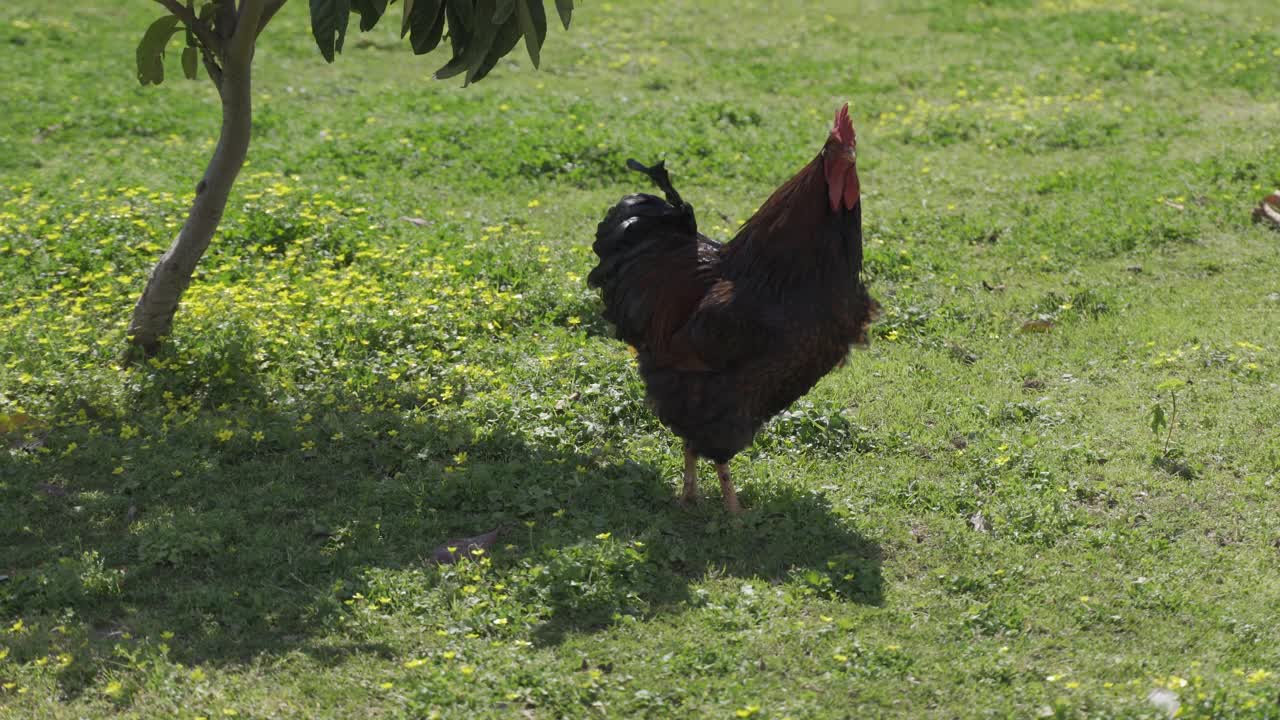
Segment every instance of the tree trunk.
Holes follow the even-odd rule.
[[[243,0],[235,30],[228,43],[219,88],[222,107],[222,122],[220,136],[203,178],[196,187],[196,195],[181,231],[153,269],[144,290],[135,307],[128,331],[129,342],[148,356],[156,353],[162,340],[170,334],[174,316],[182,295],[189,285],[198,262],[206,250],[222,218],[231,189],[247,155],[252,131],[251,96],[251,67],[256,39],[263,16],[264,0]]]

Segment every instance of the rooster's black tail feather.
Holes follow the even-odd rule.
[[[669,176],[661,161],[651,168],[629,159],[629,167],[650,177],[666,195],[666,199],[648,194],[632,194],[623,198],[609,210],[597,229],[593,249],[600,261],[587,278],[589,286],[601,290],[605,319],[614,324],[619,337],[637,348],[644,348],[654,336],[675,329],[666,327],[675,317],[692,311],[686,305],[696,302],[703,291],[702,268],[714,259],[716,245],[698,234],[693,208],[682,200],[671,184]]]
[[[636,160],[629,158],[626,162],[628,168],[646,175],[662,190],[668,202],[678,209],[684,208],[685,204],[677,191],[673,187],[668,173],[665,168],[665,161],[660,161],[650,167],[642,164]]]

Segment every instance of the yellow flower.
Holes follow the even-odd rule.
[[[1247,682],[1251,684],[1260,683],[1273,675],[1272,672],[1262,669],[1258,669],[1246,677]]]

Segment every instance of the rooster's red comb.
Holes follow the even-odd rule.
[[[833,127],[831,134],[843,145],[853,145],[855,142],[855,133],[848,114],[848,103],[845,103],[836,113]]]

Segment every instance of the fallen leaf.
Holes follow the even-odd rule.
[[[947,348],[952,358],[966,365],[971,365],[977,362],[979,356],[970,350],[954,342],[947,342]]]
[[[41,483],[37,485],[37,489],[38,489],[47,495],[54,497],[65,497],[69,492],[63,487],[49,483]]]
[[[1253,211],[1252,215],[1254,223],[1267,223],[1274,229],[1280,230],[1280,190],[1277,190],[1264,198]]]
[[[987,526],[987,521],[981,513],[976,513],[969,518],[969,522],[972,528],[977,532],[986,533],[988,529]]]
[[[1051,331],[1054,326],[1054,322],[1050,320],[1040,319],[1025,321],[1019,330],[1024,333],[1042,333]]]
[[[24,428],[38,429],[44,426],[41,423],[27,414],[19,412],[9,415],[0,414],[0,434],[15,432]]]
[[[495,545],[502,530],[502,526],[491,531],[477,536],[452,539],[447,541],[433,550],[427,562],[439,564],[452,564],[462,557],[469,556],[475,550],[486,550]]]
[[[398,219],[421,227],[431,225],[432,222],[423,218],[407,216],[403,216]]]
[[[923,543],[928,536],[927,530],[922,526],[913,524],[910,528],[910,533],[917,543]]]
[[[64,127],[62,123],[57,123],[41,128],[37,131],[32,141],[35,144],[43,143],[45,139],[61,130]]]

